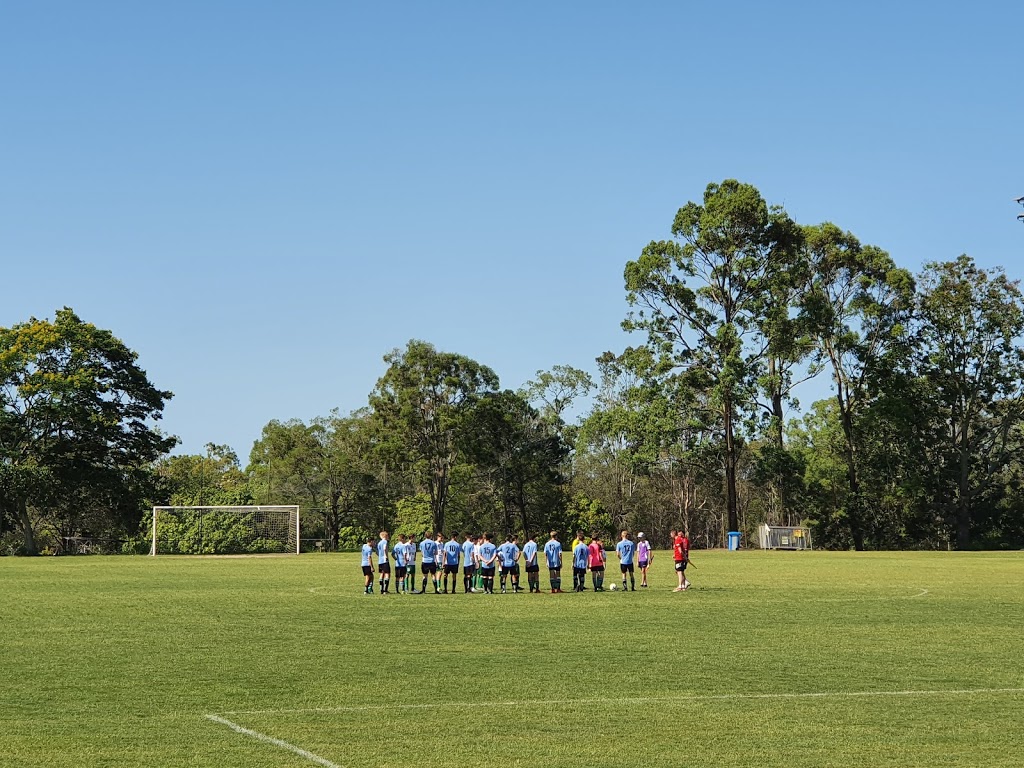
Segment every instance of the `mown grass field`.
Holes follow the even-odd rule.
[[[223,559],[160,557],[0,559],[0,766],[503,766],[666,766],[1020,766],[1024,752],[1024,553],[812,553],[695,551],[694,590],[673,594],[674,574],[664,552],[655,560],[651,589],[632,593],[364,596],[356,555]]]

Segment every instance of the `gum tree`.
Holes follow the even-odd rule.
[[[628,262],[625,271],[627,298],[633,308],[623,325],[626,330],[647,333],[646,347],[655,362],[652,369],[657,376],[674,378],[674,385],[703,391],[722,435],[727,519],[730,530],[739,528],[737,477],[739,460],[738,427],[743,415],[754,409],[757,379],[761,376],[768,349],[758,337],[764,319],[769,316],[775,287],[791,266],[801,233],[781,208],[769,207],[755,187],[731,179],[718,184],[708,184],[701,204],[691,202],[678,210],[672,226],[673,239],[648,243],[637,260]]]
[[[455,469],[464,462],[467,431],[471,428],[474,407],[483,395],[498,391],[498,377],[491,369],[461,355],[439,351],[426,341],[411,340],[404,350],[395,350],[383,357],[389,367],[370,395],[370,404],[379,432],[382,450],[390,453],[396,462],[407,468],[415,483],[429,495],[435,531],[443,530]]]

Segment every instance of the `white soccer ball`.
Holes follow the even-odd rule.
[[[617,584],[613,582],[614,583],[611,583],[609,587],[610,591],[616,591],[618,588]]]

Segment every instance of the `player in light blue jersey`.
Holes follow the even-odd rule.
[[[621,533],[621,539],[616,545],[616,550],[620,560],[620,566],[623,582],[623,590],[626,589],[627,572],[628,574],[632,591],[636,590],[635,583],[634,564],[635,546],[634,542],[630,539],[628,531],[624,530]]]
[[[523,591],[520,586],[520,567],[519,563],[521,556],[521,550],[518,543],[518,536],[513,535],[511,541],[510,554],[511,552],[512,563],[509,569],[510,573],[513,592],[516,593]]]
[[[472,584],[474,576],[475,566],[474,552],[475,548],[474,536],[466,532],[465,539],[462,545],[463,571],[463,580],[465,593],[475,592]]]
[[[374,568],[373,570],[372,559],[375,550],[373,536],[367,538],[362,547],[361,554],[361,564],[365,582],[365,586],[364,590],[365,594],[373,594],[372,584]]]
[[[562,593],[560,588],[561,582],[560,574],[562,562],[562,547],[557,538],[557,531],[551,531],[549,540],[544,547],[544,553],[549,570],[549,576],[551,588],[551,593]]]
[[[508,581],[511,580],[511,586],[514,593],[522,591],[519,585],[519,559],[521,552],[518,546],[518,538],[508,534],[504,543],[498,547],[498,556],[500,568],[500,584],[502,593],[506,592]]]
[[[422,573],[423,573],[421,592],[426,593],[428,577],[432,577],[435,595],[440,593],[437,569],[437,559],[439,554],[436,542],[429,533],[424,537],[420,545]]]
[[[479,555],[483,590],[485,594],[493,594],[494,578],[496,566],[497,554],[497,548],[492,541],[492,535],[489,533],[484,533]]]
[[[534,536],[530,535],[522,551],[522,555],[528,580],[528,585],[530,593],[539,593],[539,568],[538,553],[539,549]]]
[[[418,551],[418,546],[415,534],[410,534],[406,546],[406,588],[409,593],[416,594],[419,592],[415,589],[416,581],[416,558]]]
[[[380,531],[380,538],[376,546],[376,552],[378,560],[378,570],[380,577],[379,581],[382,595],[387,594],[389,590],[391,572],[388,552],[389,550],[389,533],[385,530]]]
[[[453,533],[448,541],[443,545],[443,593],[448,594],[448,589],[449,575],[451,579],[451,594],[456,594],[456,583],[462,549],[457,539],[457,535]]]
[[[407,581],[406,576],[407,568],[406,564],[407,560],[407,546],[405,534],[398,534],[397,540],[392,549],[392,555],[395,565],[396,595],[405,592]]]
[[[589,545],[585,542],[583,532],[579,531],[576,538],[577,543],[573,550],[573,585],[574,591],[579,592],[584,591],[589,559]]]
[[[511,543],[511,536],[506,536],[506,540],[497,546],[497,564],[499,568],[500,589],[502,593],[506,593],[506,587],[509,575],[510,575],[511,557],[510,547]]]

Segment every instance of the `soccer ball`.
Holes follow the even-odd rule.
[[[617,590],[618,588],[617,584],[613,582],[613,583],[610,584],[609,588],[612,592],[613,591]]]

